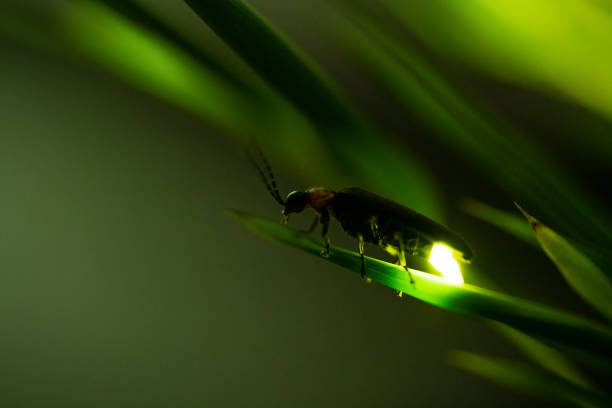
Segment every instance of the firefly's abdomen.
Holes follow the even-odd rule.
[[[443,243],[461,254],[464,261],[470,262],[473,257],[473,252],[464,240],[452,231],[438,223],[411,209],[388,199],[358,188],[351,187],[338,191],[330,201],[329,206],[333,215],[340,223],[346,232],[355,237],[361,234],[366,242],[370,242],[380,245],[398,246],[396,239],[399,235],[404,242],[418,238],[421,246],[429,246],[435,243]]]

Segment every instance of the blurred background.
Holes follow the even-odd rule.
[[[0,192],[2,200],[0,244],[1,402],[3,406],[454,406],[548,406],[549,402],[522,395],[448,365],[448,351],[463,349],[527,361],[511,342],[483,322],[459,316],[410,298],[397,298],[388,287],[366,284],[356,275],[310,255],[259,238],[226,213],[229,208],[280,219],[280,209],[244,156],[247,140],[256,139],[272,164],[282,195],[314,185],[363,187],[412,207],[460,233],[476,251],[476,261],[463,269],[465,281],[567,310],[598,320],[602,319],[576,295],[519,222],[513,200],[577,244],[609,275],[611,231],[608,190],[612,164],[612,5],[600,0],[461,2],[248,0],[248,4],[289,40],[322,80],[333,97],[322,100],[299,84],[288,90],[257,74],[182,1],[12,1],[0,5]],[[330,233],[333,244],[356,250],[356,244],[334,223]],[[490,222],[501,219],[495,208],[505,212],[520,232],[512,235]],[[298,229],[309,224],[312,214],[303,214],[290,221]],[[273,67],[276,57],[263,51],[260,57]],[[594,374],[595,381],[610,384],[605,376]],[[278,71],[291,83],[293,73]],[[366,253],[385,258],[374,247]]]

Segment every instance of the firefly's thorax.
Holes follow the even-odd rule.
[[[289,214],[302,212],[308,205],[318,212],[322,211],[327,206],[334,195],[333,191],[324,187],[314,187],[304,191],[294,191],[289,193],[284,203],[284,208],[282,212],[284,216],[288,216]]]
[[[307,192],[309,196],[308,201],[308,205],[318,212],[328,207],[330,200],[334,197],[335,193],[331,189],[324,187],[313,187],[309,189],[308,188]]]

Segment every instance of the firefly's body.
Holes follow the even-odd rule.
[[[314,187],[304,191],[293,191],[283,201],[276,186],[271,169],[263,154],[259,152],[269,176],[251,159],[271,194],[283,207],[283,222],[287,222],[289,214],[301,212],[308,206],[317,211],[317,217],[308,232],[313,232],[319,222],[322,226],[322,234],[326,248],[320,253],[325,257],[330,256],[330,242],[328,234],[328,228],[331,217],[336,218],[347,233],[358,239],[361,261],[361,275],[365,277],[365,267],[364,248],[366,242],[374,243],[398,258],[398,262],[408,271],[412,282],[412,276],[406,265],[405,254],[427,257],[435,242],[444,244],[460,255],[460,261],[469,262],[473,259],[473,252],[464,240],[446,227],[400,204],[362,189],[353,187],[345,188],[336,192],[324,187]]]
[[[420,255],[435,243],[443,243],[460,253],[463,261],[470,262],[473,256],[472,251],[463,239],[447,228],[422,215],[411,209],[385,198],[359,188],[351,187],[340,190],[328,201],[329,213],[338,220],[345,231],[355,238],[363,237],[364,241],[376,244],[394,253],[402,247],[400,240],[405,244],[413,242],[412,246],[415,255]]]
[[[327,246],[322,255],[327,255],[329,250],[327,232],[330,216],[336,218],[347,233],[359,240],[360,244],[360,251],[363,260],[363,243],[368,242],[375,244],[397,257],[399,261],[403,266],[405,253],[418,256],[427,256],[434,243],[443,243],[460,255],[463,261],[470,262],[473,257],[473,252],[463,239],[449,229],[422,215],[404,206],[385,198],[359,188],[349,187],[336,192],[323,187],[310,188],[305,193],[297,192],[291,194],[298,195],[307,194],[308,199],[306,205],[311,207],[318,212],[320,221],[323,226],[323,236]],[[362,275],[365,271],[362,263]]]

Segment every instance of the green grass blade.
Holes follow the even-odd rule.
[[[612,358],[606,357],[605,358],[600,355],[584,349],[578,349],[571,347],[558,344],[554,344],[554,347],[564,354],[572,358],[573,360],[578,361],[586,366],[592,368],[601,373],[608,375],[612,374]]]
[[[541,366],[574,384],[584,388],[592,388],[587,380],[567,357],[558,351],[544,344],[536,339],[506,325],[493,322],[493,326],[520,349],[530,358]]]
[[[295,47],[251,8],[239,0],[186,0],[186,2],[225,42],[274,88],[297,106],[316,123],[330,128],[339,127],[354,126],[355,114],[348,107],[347,101],[342,100],[339,92],[328,78]]]
[[[231,72],[224,66],[208,55],[193,43],[189,41],[184,37],[178,34],[175,30],[144,7],[135,0],[97,0],[99,1],[131,21],[136,24],[162,37],[176,46],[192,57],[210,70],[216,75],[228,83],[233,85],[236,89],[248,92],[255,92],[255,89],[250,84]]]
[[[596,407],[603,406],[610,406],[612,399],[608,396],[592,390],[585,389],[554,375],[515,362],[463,351],[456,351],[451,354],[451,362],[456,366],[473,373],[490,379],[500,384],[534,395],[562,402],[572,402],[579,405]]]
[[[493,323],[494,327],[510,341],[534,361],[546,369],[575,384],[586,388],[590,387],[589,383],[567,357],[561,353],[530,336],[503,324]],[[527,243],[539,247],[539,244],[531,229],[520,216],[508,213],[497,209],[473,199],[465,199],[461,206],[464,211],[475,217],[492,224]]]
[[[612,283],[596,264],[573,246],[570,242],[526,212],[517,203],[517,206],[526,218],[541,246],[544,251],[557,267],[565,279],[570,285],[582,298],[612,320]]]
[[[185,0],[188,5],[212,28],[219,37],[273,88],[301,110],[317,128],[326,147],[343,167],[346,174],[350,175],[356,184],[407,205],[435,219],[441,219],[441,210],[436,187],[432,177],[418,161],[375,130],[355,110],[333,82],[309,59],[251,8],[241,0]]]
[[[0,13],[0,35],[38,51],[42,49],[69,60],[87,60],[108,71],[128,84],[189,112],[220,129],[227,135],[247,141],[255,136],[267,153],[274,157],[281,157],[293,166],[305,181],[324,180],[333,186],[350,185],[352,179],[345,174],[337,161],[332,158],[310,122],[289,103],[265,86],[258,86],[256,96],[251,92],[243,92],[203,62],[205,57],[196,58],[165,35],[164,30],[158,31],[141,21],[147,18],[135,16],[139,9],[118,13],[100,3],[85,0],[67,3],[65,7],[49,10],[19,3],[12,4],[4,14]],[[317,161],[317,166],[312,165],[313,156]]]
[[[63,39],[68,42],[83,55],[99,64],[134,86],[171,102],[225,129],[241,132],[249,116],[256,116],[252,105],[243,94],[225,82],[212,71],[205,67],[164,39],[139,26],[100,3],[85,1],[70,4],[57,17]],[[236,121],[236,117],[244,117],[244,121]]]
[[[222,63],[213,58],[200,46],[179,33],[165,21],[135,0],[98,0],[118,14],[149,33],[152,40],[158,36],[181,51],[203,67],[200,77],[213,76],[217,82],[225,84],[226,94],[244,97],[244,105],[235,104],[240,110],[231,121],[234,124],[244,123],[245,127],[234,133],[243,133],[242,137],[250,140],[256,132],[258,141],[265,143],[268,151],[278,151],[292,163],[303,161],[303,156],[311,152],[310,157],[317,152],[321,162],[325,160],[313,139],[313,133],[307,123],[294,108],[276,95],[263,84],[246,79],[230,70]],[[291,132],[292,144],[300,146],[299,155],[293,153],[293,149],[279,144],[276,135]],[[183,57],[176,62],[188,63]],[[273,143],[266,143],[268,138],[273,139]],[[331,167],[320,164],[324,168]],[[117,61],[115,65],[122,64]]]
[[[485,104],[476,101],[455,78],[452,71],[410,41],[399,41],[397,27],[405,24],[412,17],[398,13],[396,9],[374,6],[366,2],[338,0],[349,17],[354,21],[359,30],[347,30],[343,27],[337,34],[354,59],[363,66],[416,120],[436,137],[479,167],[485,174],[511,197],[520,197],[541,214],[545,214],[549,222],[565,234],[581,242],[598,242],[611,244],[594,250],[595,261],[601,264],[612,262],[612,235],[605,210],[576,183],[560,166],[548,159],[530,139],[505,121]]]
[[[416,284],[412,285],[403,268],[366,256],[367,275],[374,281],[441,308],[466,315],[500,322],[537,337],[608,356],[612,356],[612,329],[572,314],[526,300],[470,285],[454,286],[442,278],[422,271],[431,271],[432,269],[424,258],[411,257],[407,260],[409,268],[414,268],[413,274]],[[243,223],[258,234],[316,255],[323,249],[322,245],[308,236],[272,220],[241,212],[232,212]],[[357,253],[332,246],[332,255],[327,260],[359,274],[360,268],[360,257]]]
[[[533,246],[539,247],[539,243],[534,236],[533,232],[520,216],[502,211],[476,200],[470,199],[465,199],[461,204],[461,208],[467,213],[474,217],[482,220],[496,226],[511,235]]]
[[[46,33],[46,37],[53,37],[56,43],[63,44],[74,55],[91,60],[131,85],[192,113],[235,137],[249,139],[256,135],[266,145],[268,139],[275,138],[273,146],[291,162],[299,162],[304,152],[317,152],[321,150],[317,144],[314,130],[299,112],[264,86],[252,91],[246,91],[234,80],[226,78],[229,73],[219,73],[220,67],[210,67],[206,55],[171,34],[171,30],[132,2],[123,3],[112,0],[102,2],[84,1],[69,4],[55,13],[50,13],[46,18],[55,29]],[[278,143],[275,135],[289,133],[303,151]],[[330,168],[326,163],[322,163],[320,168]],[[320,153],[321,161],[326,161]]]
[[[415,33],[420,39],[450,56],[451,65],[465,63],[484,73],[521,86],[540,89],[551,94],[559,94],[612,119],[612,82],[607,69],[612,63],[609,46],[612,41],[612,17],[609,13],[611,3],[606,0],[576,0],[560,2],[550,1],[480,1],[422,2],[386,0],[375,4],[383,3]]]

